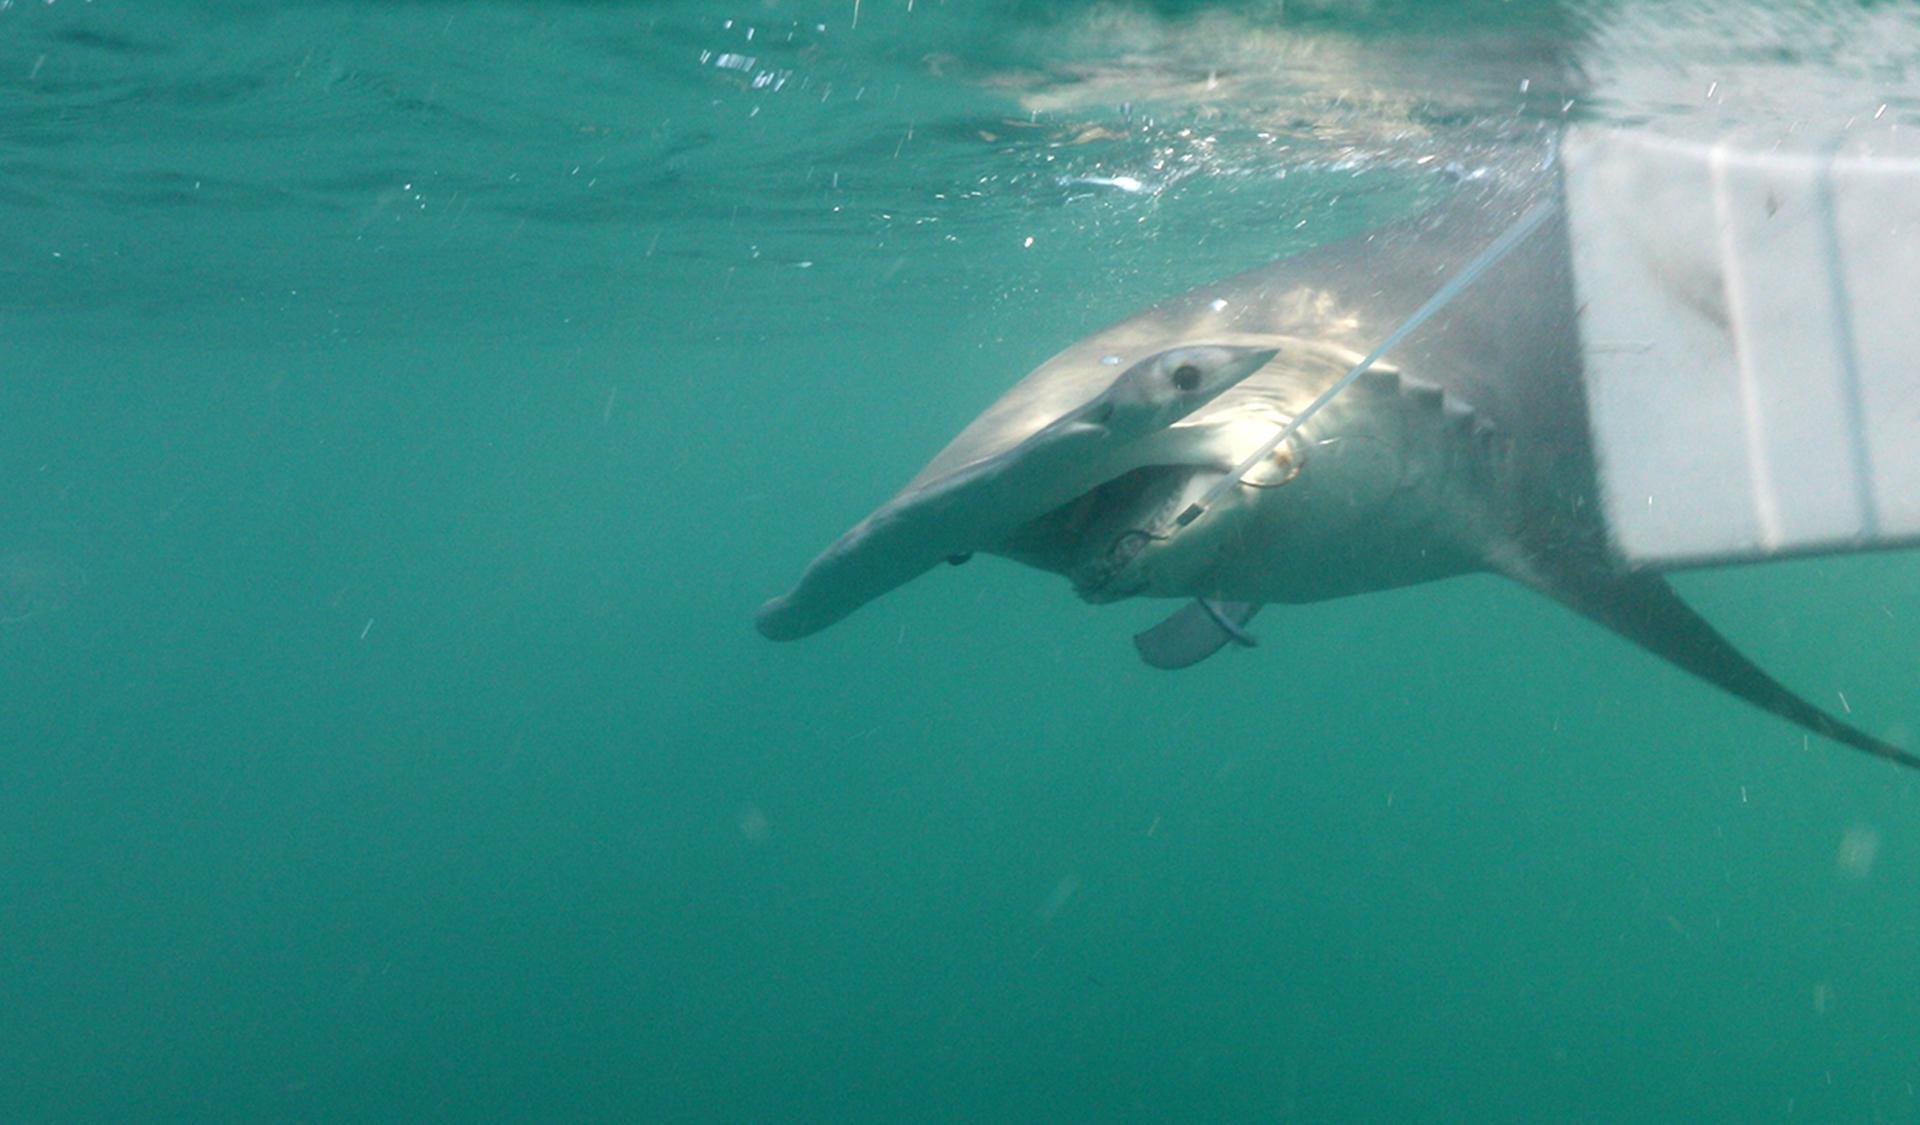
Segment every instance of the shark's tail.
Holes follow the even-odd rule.
[[[1806,701],[1750,660],[1692,608],[1658,575],[1615,572],[1598,567],[1559,567],[1537,563],[1540,572],[1515,575],[1560,602],[1687,671],[1751,703],[1823,737],[1918,771],[1920,755],[1875,737]]]

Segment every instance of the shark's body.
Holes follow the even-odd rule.
[[[1495,180],[1465,186],[1454,200],[1420,216],[1175,297],[1072,345],[1024,379],[969,426],[897,496],[820,556],[793,592],[762,608],[761,631],[781,640],[812,632],[944,559],[984,550],[1067,575],[1089,602],[1145,595],[1199,599],[1137,640],[1148,662],[1170,668],[1194,662],[1230,641],[1249,643],[1242,627],[1262,603],[1321,601],[1477,571],[1500,572],[1545,594],[1708,681],[1823,736],[1916,767],[1920,760],[1821,711],[1771,679],[1687,607],[1659,576],[1622,569],[1607,550],[1583,398],[1577,318],[1565,229],[1556,216],[1296,431],[1271,457],[1222,491],[1215,485],[1404,321],[1499,232],[1559,189],[1549,172],[1522,186]],[[1052,437],[1146,358],[1205,343],[1276,355],[1174,421],[1079,457]]]

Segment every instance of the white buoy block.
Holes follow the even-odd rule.
[[[1920,199],[1920,147],[1881,131],[1871,141],[1732,133],[1707,139],[1678,139],[1617,127],[1580,126],[1570,132],[1564,151],[1569,221],[1592,425],[1608,519],[1617,552],[1633,564],[1672,566],[1920,542]]]

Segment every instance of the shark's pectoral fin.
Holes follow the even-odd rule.
[[[1145,662],[1153,667],[1171,670],[1190,666],[1214,654],[1229,643],[1252,648],[1258,641],[1243,628],[1259,610],[1259,603],[1229,602],[1202,598],[1186,604],[1157,625],[1133,636],[1135,647]]]
[[[1865,733],[1808,702],[1751,661],[1693,609],[1658,574],[1618,572],[1598,565],[1534,558],[1505,569],[1507,573],[1679,667],[1763,709],[1826,738],[1914,769],[1920,769],[1920,756]]]

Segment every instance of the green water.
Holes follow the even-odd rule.
[[[1912,778],[1734,703],[1513,586],[1482,578],[1262,615],[1263,645],[1175,676],[1140,667],[1126,638],[1164,605],[1081,606],[1059,579],[986,558],[906,586],[816,639],[775,646],[753,634],[752,611],[1024,371],[1082,333],[1174,291],[1394,216],[1559,112],[1560,90],[1517,94],[1499,63],[1595,36],[1600,16],[1510,5],[1052,5],[852,0],[542,5],[0,0],[0,1121],[1855,1121],[1920,1119],[1920,804]],[[1895,738],[1920,732],[1920,562],[1897,554],[1684,577],[1702,610],[1809,697]]]

